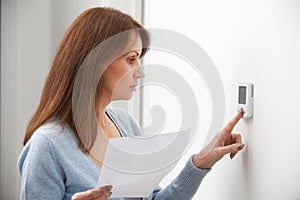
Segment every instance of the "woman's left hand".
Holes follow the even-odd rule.
[[[242,117],[243,113],[242,109],[234,118],[233,120],[229,122],[221,132],[215,136],[213,140],[203,149],[197,154],[193,157],[193,161],[195,166],[199,168],[206,169],[212,168],[213,165],[218,161],[225,155],[229,153],[230,153],[230,157],[233,158],[238,152],[244,148],[244,144],[242,144],[241,134],[232,134],[232,131],[235,126]]]
[[[71,200],[106,200],[111,196],[112,192],[111,193],[112,186],[104,186],[102,187],[93,189],[82,192],[75,193],[72,197]]]

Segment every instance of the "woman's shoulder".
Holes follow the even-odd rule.
[[[78,147],[76,140],[69,128],[64,124],[59,124],[55,122],[49,122],[39,127],[33,134],[22,150],[20,154],[20,158],[18,159],[25,159],[28,155],[29,154],[35,154],[33,155],[37,156],[40,154],[45,154],[43,153],[48,152],[55,156],[58,152],[66,152],[73,149]]]
[[[33,134],[28,143],[36,143],[40,144],[47,143],[52,143],[57,145],[68,143],[69,145],[76,141],[71,131],[66,124],[62,123],[53,122],[49,122],[39,127]]]
[[[29,159],[33,162],[41,163],[39,162],[46,158],[57,159],[61,159],[65,155],[70,155],[70,153],[76,151],[78,147],[76,140],[72,133],[66,125],[50,122],[39,127],[33,134],[20,153],[18,161],[19,163],[19,170],[21,173],[25,160]]]

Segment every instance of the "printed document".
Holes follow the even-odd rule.
[[[118,197],[149,197],[152,192],[158,185],[163,178],[174,168],[178,161],[185,151],[191,139],[190,129],[178,132],[161,134],[146,137],[140,136],[131,137],[113,138],[109,140],[105,154],[104,163],[100,173],[98,186],[112,185],[113,186],[111,198]]]

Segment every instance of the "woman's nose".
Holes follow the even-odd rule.
[[[136,78],[143,78],[145,75],[145,73],[144,73],[142,68],[141,67],[137,67],[135,71],[134,76]]]

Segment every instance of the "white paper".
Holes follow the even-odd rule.
[[[111,198],[118,197],[148,197],[159,183],[175,166],[179,158],[181,157],[189,143],[191,134],[189,130],[183,131],[156,135],[149,137],[131,137],[113,138],[109,140],[106,151],[103,165],[100,174],[98,186],[112,185],[113,186]]]

